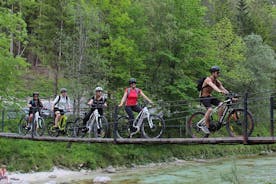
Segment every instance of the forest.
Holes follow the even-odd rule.
[[[96,86],[102,86],[105,92],[112,100],[119,102],[124,90],[128,85],[129,77],[137,78],[137,85],[151,98],[157,100],[188,100],[199,97],[196,88],[196,81],[201,77],[209,75],[209,68],[214,65],[220,66],[222,73],[221,80],[226,88],[241,94],[247,92],[252,93],[273,92],[276,87],[276,63],[275,59],[276,39],[276,2],[272,0],[0,0],[0,106],[5,106],[6,101],[12,101],[31,95],[33,91],[39,91],[41,96],[48,97],[59,93],[61,87],[67,87],[70,95],[77,104],[82,97],[88,97],[92,95]]]

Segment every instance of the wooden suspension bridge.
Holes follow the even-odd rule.
[[[71,142],[94,143],[100,143],[123,144],[245,144],[244,139],[244,137],[226,137],[206,138],[157,138],[153,139],[137,138],[113,139],[115,138],[86,138],[64,137],[52,137],[48,136],[34,137],[30,136],[32,135],[27,135],[23,136],[15,133],[0,133],[0,137],[4,138],[21,139],[37,141],[41,141],[62,142]],[[276,142],[276,141],[275,137],[248,137],[246,144],[275,144]]]

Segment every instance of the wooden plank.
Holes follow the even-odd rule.
[[[24,139],[38,141],[64,142],[72,142],[95,143],[106,143],[129,144],[243,144],[243,137],[228,137],[206,138],[169,138],[151,139],[139,138],[133,139],[135,138],[129,139],[117,139],[116,141],[112,138],[90,138],[56,137],[48,137],[50,136],[36,137],[33,138],[29,135],[23,136],[18,134],[12,133],[0,133],[0,137],[9,138],[20,139]],[[248,144],[272,144],[276,143],[275,141],[275,137],[249,137],[248,142]]]

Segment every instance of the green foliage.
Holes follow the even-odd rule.
[[[1,96],[0,103],[0,107],[2,107],[4,101],[8,100],[15,92],[16,88],[14,87],[22,70],[23,70],[26,65],[24,59],[19,56],[15,56],[9,51],[10,47],[10,44],[12,40],[24,41],[26,37],[26,25],[20,14],[12,14],[8,9],[0,7],[0,49],[0,98]]]

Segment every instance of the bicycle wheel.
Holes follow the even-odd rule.
[[[47,127],[48,131],[48,135],[52,137],[58,137],[59,135],[59,129],[55,127],[54,126],[54,122],[49,122]]]
[[[197,112],[193,114],[192,114],[190,118],[188,119],[188,123],[187,127],[189,135],[193,138],[200,137],[205,137],[209,134],[205,134],[201,129],[201,128],[198,127],[197,124],[201,119],[203,119],[205,114],[202,112]]]
[[[236,136],[242,136],[243,134],[243,128],[245,116],[244,112],[246,111],[243,109],[233,109],[229,114],[227,118],[226,127],[227,130],[229,134],[229,136],[233,137]],[[254,122],[252,114],[248,111],[246,112],[247,116],[247,136],[250,136],[253,131],[254,127]]]
[[[19,122],[18,125],[18,131],[20,135],[26,135],[29,131],[28,127],[27,129],[28,123],[28,117],[27,116],[23,116]]]
[[[42,118],[38,118],[38,122],[35,122],[35,128],[34,126],[36,135],[41,136],[43,136],[45,130],[45,126],[44,119]]]
[[[103,116],[101,116],[98,121],[98,127],[96,122],[95,121],[93,129],[95,138],[102,138],[107,137],[108,132],[109,128],[109,125],[107,119]]]
[[[74,123],[74,135],[77,137],[84,137],[87,132],[86,128],[83,124],[83,119],[81,118],[77,118]]]
[[[118,123],[117,127],[116,134],[118,138],[128,138],[130,134],[129,126],[129,122],[128,117],[124,116],[123,116],[118,119]]]
[[[66,124],[65,131],[67,136],[70,137],[75,137],[75,134],[74,127],[75,129],[74,122],[66,122]]]
[[[164,119],[157,115],[150,115],[150,120],[153,124],[153,127],[150,127],[149,123],[147,118],[144,119],[141,128],[142,136],[145,138],[158,138],[162,136],[163,132],[165,129],[165,124]]]

